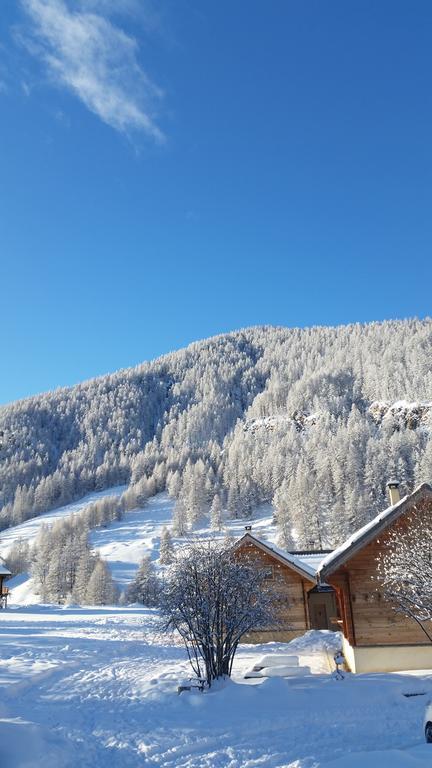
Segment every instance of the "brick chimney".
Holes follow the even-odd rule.
[[[388,494],[389,492],[390,505],[393,506],[399,502],[400,500],[399,482],[395,481],[391,481],[387,483]]]

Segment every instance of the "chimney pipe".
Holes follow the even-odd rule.
[[[388,494],[389,492],[390,505],[393,506],[399,502],[400,500],[399,482],[395,481],[387,482]]]

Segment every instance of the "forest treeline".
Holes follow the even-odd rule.
[[[142,503],[155,492],[166,489],[175,498],[174,525],[178,533],[191,529],[204,514],[220,515],[221,507],[231,516],[248,517],[258,504],[272,501],[283,543],[302,547],[334,545],[386,506],[385,486],[388,479],[399,478],[403,491],[432,478],[432,320],[413,320],[300,329],[257,327],[208,339],[138,367],[11,404],[0,409],[0,527],[6,527],[95,491],[121,484],[129,485],[123,503],[126,509]]]

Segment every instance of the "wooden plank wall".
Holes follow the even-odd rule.
[[[352,614],[352,623],[349,614],[346,634],[350,643],[358,646],[423,644],[428,642],[426,635],[415,622],[396,613],[382,595],[377,569],[377,559],[388,541],[388,535],[385,531],[374,541],[367,545],[329,577],[329,583],[343,591],[345,606],[350,603]],[[398,527],[402,536],[410,513],[409,510],[393,524],[392,528]],[[419,514],[432,515],[432,503],[428,500],[418,506]]]
[[[309,589],[313,588],[314,584],[305,580],[288,566],[283,565],[275,558],[260,549],[251,542],[241,545],[235,552],[240,557],[244,557],[251,561],[259,567],[273,567],[273,578],[266,583],[276,594],[276,606],[277,622],[274,627],[259,631],[255,636],[250,638],[255,641],[288,640],[301,635],[309,628],[309,622],[307,608],[306,596]]]

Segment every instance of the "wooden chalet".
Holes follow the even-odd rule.
[[[303,559],[298,555],[284,551],[270,543],[259,539],[248,531],[235,545],[238,556],[247,558],[264,571],[265,577],[276,593],[277,617],[276,626],[251,633],[245,640],[251,642],[265,642],[272,641],[287,642],[310,629],[338,629],[337,606],[334,591],[330,586],[317,584],[315,568],[306,561],[306,552]]]
[[[400,499],[396,483],[390,484],[391,506],[362,528],[322,561],[317,572],[318,581],[324,581],[333,587],[337,597],[343,635],[343,652],[352,672],[390,671],[409,669],[432,668],[432,643],[426,641],[426,635],[415,621],[395,612],[390,603],[385,600],[380,590],[380,580],[377,568],[377,559],[388,544],[389,530],[399,529],[401,537],[408,524],[410,515],[415,510],[416,515],[428,517],[432,514],[432,488],[424,483],[411,494]]]
[[[325,553],[286,552],[248,532],[235,544],[239,556],[246,556],[266,571],[277,593],[278,617],[276,625],[268,630],[251,633],[247,640],[254,642],[278,641],[286,642],[310,629],[327,629],[340,630],[343,634],[343,650],[348,667],[354,672],[376,672],[410,669],[432,668],[432,644],[416,622],[396,612],[381,594],[377,560],[388,544],[389,532],[397,528],[403,536],[413,512],[429,517],[432,513],[432,487],[424,483],[412,493],[400,499],[397,482],[389,485],[391,506],[359,530],[334,551]]]

